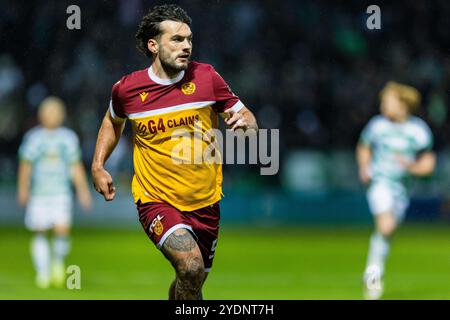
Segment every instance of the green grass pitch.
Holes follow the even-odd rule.
[[[246,228],[226,225],[222,227],[213,269],[204,288],[204,298],[209,299],[362,299],[362,275],[370,232],[369,228],[318,227],[280,228]],[[21,228],[0,228],[0,299],[166,299],[168,287],[174,275],[170,265],[148,239],[138,225],[134,230],[74,229],[72,240],[72,251],[66,263],[81,266],[81,290],[55,289],[41,290],[34,287],[34,276],[29,253],[29,234]],[[385,299],[450,299],[450,227],[431,225],[404,225],[395,237],[387,267]]]

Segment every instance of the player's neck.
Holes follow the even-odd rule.
[[[169,68],[164,68],[164,67],[159,60],[155,60],[152,64],[151,67],[153,74],[157,76],[159,78],[165,80],[170,80],[176,78],[182,71]]]
[[[55,132],[59,127],[60,126],[56,127],[52,127],[42,126],[43,130],[44,129],[48,132]]]
[[[404,115],[406,116],[393,117],[387,118],[389,119],[393,122],[395,123],[399,123],[399,124],[407,122],[410,116],[411,115]]]

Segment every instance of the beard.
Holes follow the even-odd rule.
[[[163,68],[166,72],[168,74],[174,75],[178,73],[183,70],[187,69],[189,62],[189,58],[187,63],[185,64],[177,64],[175,60],[177,58],[173,59],[171,58],[170,54],[166,53],[163,49],[161,52],[160,50],[160,61]]]

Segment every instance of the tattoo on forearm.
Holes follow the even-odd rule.
[[[187,233],[179,234],[173,234],[168,237],[164,244],[167,247],[174,250],[185,252],[191,251],[196,245],[196,243],[192,236],[189,232],[185,232]]]

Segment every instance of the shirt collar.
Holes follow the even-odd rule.
[[[176,77],[169,79],[163,79],[158,77],[153,71],[153,69],[151,65],[148,69],[148,74],[151,80],[161,85],[171,85],[176,83],[180,81],[184,76],[185,72],[184,70],[180,71]]]

